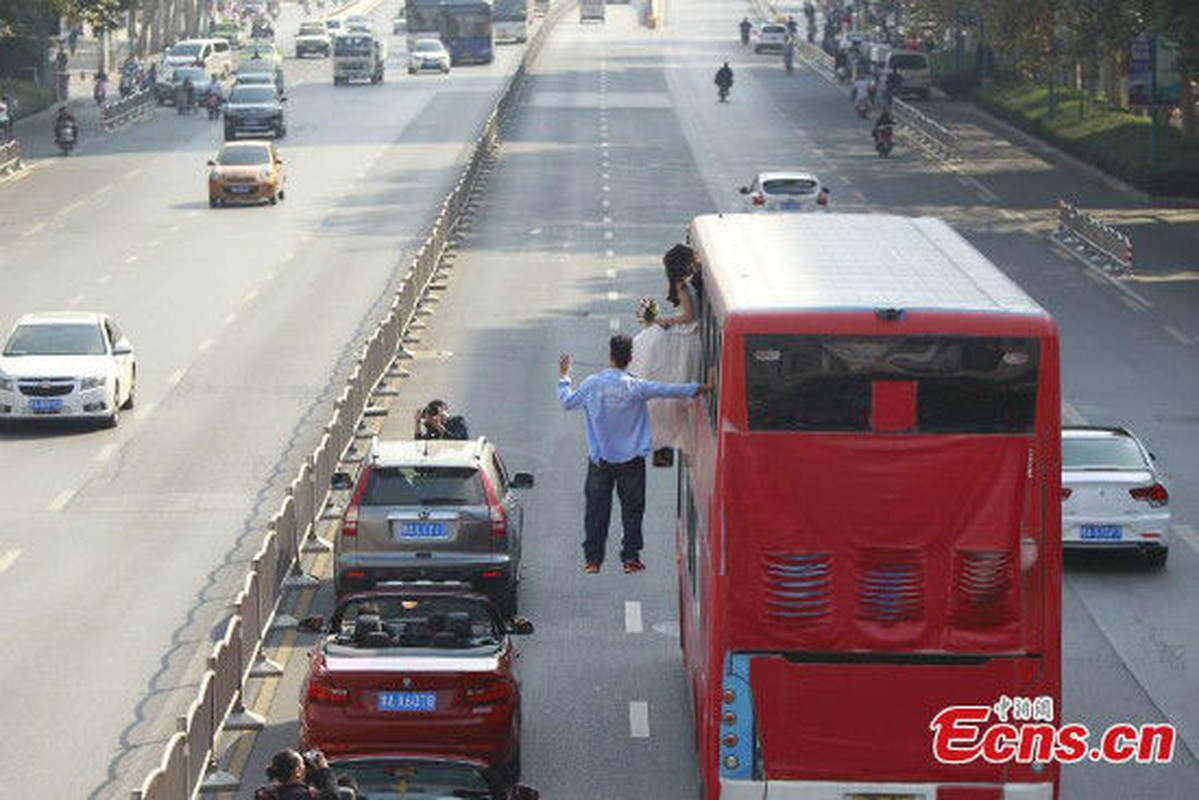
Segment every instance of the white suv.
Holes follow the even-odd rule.
[[[232,52],[228,40],[221,38],[183,40],[171,47],[163,57],[163,68],[182,66],[201,66],[209,73],[227,77],[232,71]]]

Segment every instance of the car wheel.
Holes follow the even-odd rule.
[[[119,407],[124,410],[131,410],[134,408],[136,400],[136,370],[133,371],[133,382],[128,395],[124,403]]]
[[[522,769],[521,766],[521,754],[520,745],[518,741],[514,754],[504,767],[504,771],[510,783],[515,784],[520,781]]]
[[[518,584],[514,581],[505,586],[494,598],[495,604],[503,617],[508,618],[515,616],[518,612],[519,601],[518,596]]]
[[[226,141],[230,141],[236,138],[236,130],[226,127],[224,133],[224,137]]]
[[[269,205],[273,206],[277,204],[278,198],[277,194],[272,193],[268,201]]]
[[[1168,559],[1169,548],[1160,547],[1149,551],[1145,555],[1145,562],[1151,569],[1158,570],[1163,569]]]
[[[278,199],[281,201],[285,199],[285,193],[284,189],[281,188],[278,192]]]
[[[115,428],[119,425],[120,415],[120,410],[117,404],[120,394],[120,386],[118,384],[114,386],[113,403],[113,410],[103,421],[103,427],[111,429]]]
[[[409,75],[415,75],[417,71],[413,68],[409,67],[407,71]]]
[[[219,199],[210,196],[208,203],[210,208],[214,209],[218,207],[219,203]]]

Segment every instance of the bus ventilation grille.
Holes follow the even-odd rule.
[[[977,550],[958,550],[955,554],[954,572],[953,617],[957,625],[968,628],[993,626],[1008,621],[1012,616],[1011,595],[1014,562],[1010,553],[1003,551]]]
[[[867,550],[858,556],[858,614],[861,618],[888,623],[919,619],[923,616],[922,569],[919,551]]]
[[[771,553],[766,555],[766,567],[767,583],[765,607],[766,622],[777,624],[814,624],[825,618],[830,611],[831,591],[831,557],[828,553],[801,554]]]

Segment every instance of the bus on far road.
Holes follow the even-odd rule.
[[[493,30],[495,42],[508,41],[522,43],[527,41],[528,35],[529,21],[532,13],[531,0],[495,0],[493,15]]]
[[[1049,750],[1061,711],[1061,490],[1059,344],[1052,317],[960,235],[939,219],[854,214],[725,214],[696,217],[689,231],[702,277],[697,314],[701,375],[712,391],[693,406],[677,477],[676,559],[683,656],[692,699],[703,797],[709,800],[866,798],[1055,800],[1060,764]],[[938,749],[944,717],[964,707],[987,722],[949,729],[956,746],[1008,736],[1036,744],[1031,757]]]
[[[605,19],[605,0],[580,0],[579,5],[579,16],[580,22],[591,20],[603,23]]]
[[[440,20],[441,38],[450,54],[452,64],[475,63],[487,64],[493,61],[493,9],[490,0],[443,0],[440,4]]]
[[[440,12],[441,0],[405,0],[406,34],[406,45],[410,52],[416,40],[430,38],[439,38],[441,33],[440,24]]]

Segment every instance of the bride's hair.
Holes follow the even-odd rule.
[[[664,254],[663,261],[668,281],[668,287],[667,300],[673,305],[677,307],[680,303],[678,288],[681,282],[693,273],[694,250],[685,244],[677,244]]]

